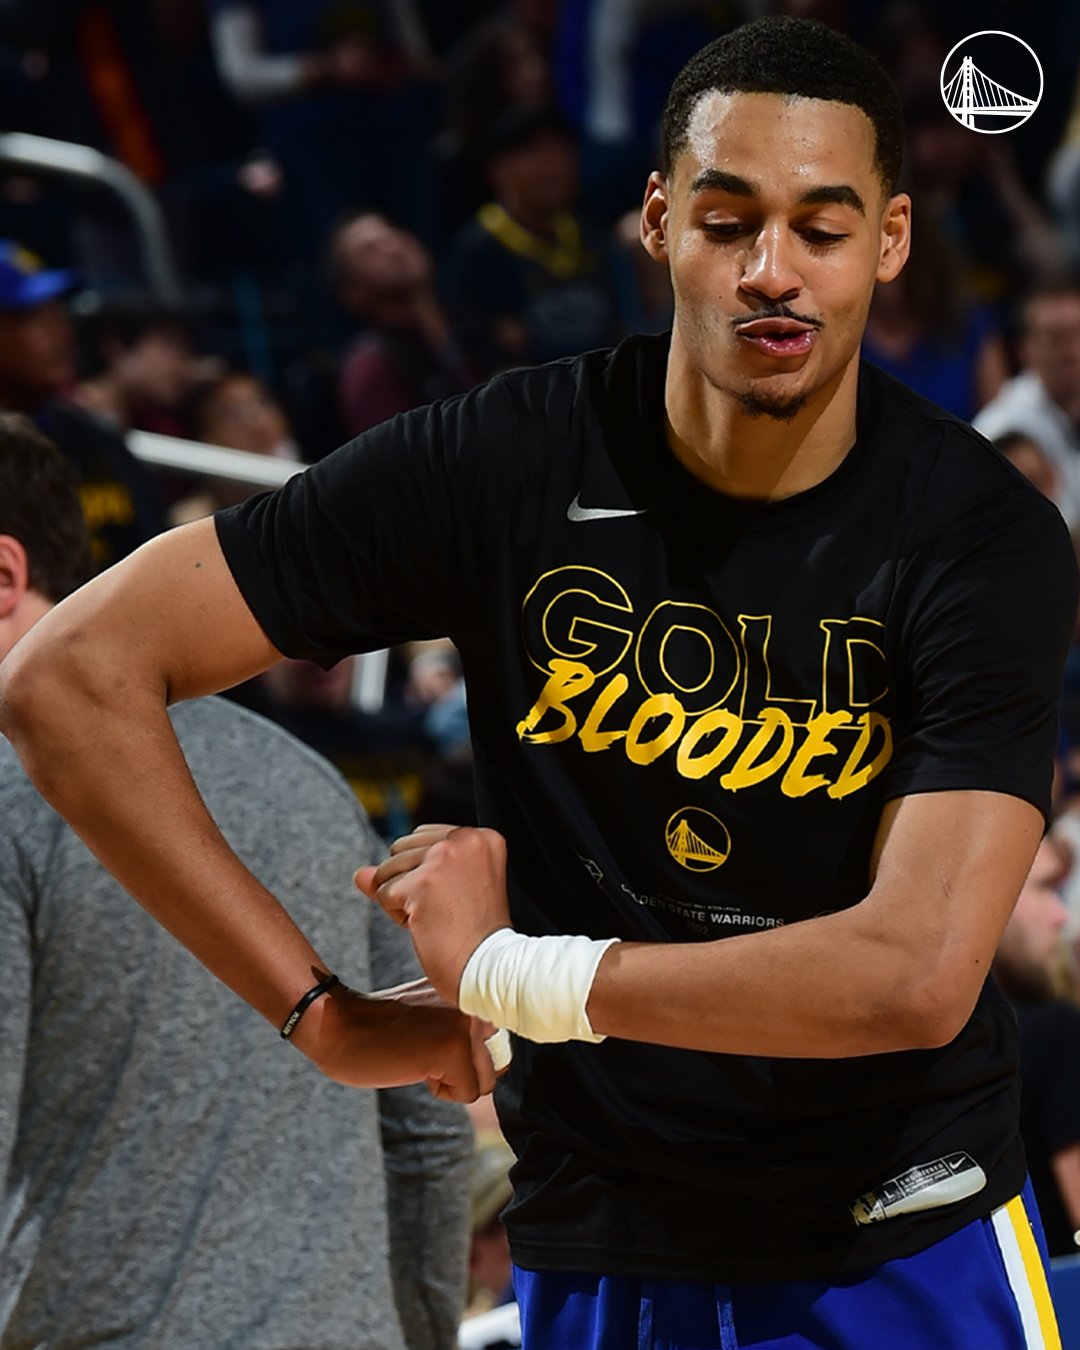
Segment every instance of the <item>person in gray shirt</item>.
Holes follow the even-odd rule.
[[[0,741],[0,1350],[66,1350],[93,1345],[162,1350],[438,1350],[454,1345],[464,1294],[472,1131],[459,1105],[435,1099],[423,1085],[379,1090],[345,1088],[316,1072],[129,897],[31,786],[8,742]],[[174,707],[173,723],[212,814],[234,848],[326,948],[351,951],[350,983],[365,990],[410,980],[418,973],[405,935],[354,892],[351,872],[385,852],[343,779],[319,756],[273,725],[224,700],[210,697]],[[87,573],[86,538],[75,486],[67,462],[23,419],[0,415],[0,654]]]

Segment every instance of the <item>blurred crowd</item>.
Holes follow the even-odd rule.
[[[384,0],[6,0],[0,7],[0,128],[93,147],[124,167],[158,202],[181,302],[149,275],[139,222],[108,185],[32,167],[26,143],[0,138],[0,408],[28,414],[74,463],[99,569],[163,528],[239,500],[251,487],[180,470],[152,471],[130,454],[129,433],[144,430],[304,464],[393,414],[454,394],[504,368],[566,356],[669,323],[671,290],[638,244],[637,212],[646,176],[656,166],[660,104],[673,76],[693,51],[746,19],[777,11],[822,18],[872,48],[897,82],[907,110],[908,145],[902,187],[914,197],[914,251],[901,279],[876,295],[865,342],[866,356],[985,433],[1080,528],[1080,7],[1051,0],[960,0],[946,7],[909,0]],[[358,698],[364,657],[328,672],[292,661],[235,693],[238,700],[272,717],[339,765],[384,836],[402,833],[417,819],[473,819],[465,689],[453,647],[437,642],[390,653],[376,707]],[[1077,1000],[1075,953],[1080,924],[1080,674],[1080,637],[1066,671],[1053,850],[1041,858],[1032,940],[1016,940],[1004,957],[1015,998]],[[1046,80],[1041,108],[1007,136],[974,135],[951,116],[938,93],[941,62],[960,37],[990,28],[1020,35],[1040,54]],[[506,1163],[497,1143],[484,1147],[475,1220],[480,1237],[491,1236]],[[485,1254],[480,1302],[506,1298],[506,1267]],[[1080,1228],[1080,1187],[1061,1224]],[[1065,1146],[1058,1131],[1041,1145],[1048,1159]],[[1080,1103],[1073,1102],[1075,1133],[1065,1143],[1080,1150]]]

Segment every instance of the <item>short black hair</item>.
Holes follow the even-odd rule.
[[[0,412],[0,534],[16,538],[27,552],[30,587],[56,603],[82,585],[91,575],[90,540],[79,497],[78,476],[71,462],[24,415]]]
[[[875,166],[887,193],[893,193],[903,163],[903,114],[899,95],[883,67],[868,51],[820,21],[779,15],[755,20],[710,43],[694,55],[673,81],[662,118],[662,147],[665,172],[687,146],[689,121],[700,98],[707,93],[773,93],[854,105],[866,114],[875,131]]]

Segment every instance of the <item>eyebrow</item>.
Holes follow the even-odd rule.
[[[756,186],[747,179],[717,168],[707,168],[697,175],[690,186],[691,193],[719,190],[738,197],[753,198],[758,195]],[[805,191],[798,199],[797,204],[801,206],[835,204],[852,208],[865,217],[865,205],[859,193],[848,184],[816,186]]]

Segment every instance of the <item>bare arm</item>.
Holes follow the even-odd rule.
[[[219,547],[213,522],[205,519],[161,536],[57,606],[38,623],[0,666],[0,730],[13,742],[37,788],[72,825],[120,882],[206,965],[277,1027],[302,995],[329,968],[277,902],[233,855],[201,801],[166,715],[167,704],[227,688],[262,671],[279,658],[238,591]],[[442,1093],[471,1097],[491,1084],[478,1084],[457,1014],[437,1009],[409,1009],[336,991],[311,1005],[294,1035],[294,1043],[340,1081],[380,1087],[429,1077]]]
[[[605,952],[587,1004],[589,1022],[598,1033],[658,1044],[736,1054],[811,1057],[841,1057],[945,1044],[959,1032],[974,1008],[996,945],[1030,865],[1042,833],[1042,816],[1032,805],[1007,795],[971,791],[915,795],[890,804],[883,813],[875,848],[873,885],[866,899],[852,908],[792,925],[713,942],[685,944],[620,943]],[[424,968],[446,997],[456,992],[464,964],[483,937],[508,923],[501,837],[490,831],[459,830],[434,843],[414,835],[380,869],[359,874],[364,889],[409,928]]]

